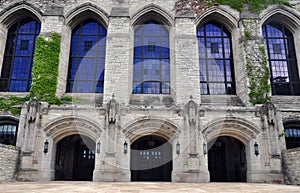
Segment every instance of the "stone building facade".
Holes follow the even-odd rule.
[[[33,99],[25,103],[19,117],[3,110],[0,115],[1,132],[10,130],[14,135],[15,142],[8,142],[20,148],[20,163],[17,176],[18,180],[41,181],[62,180],[125,181],[161,181],[184,182],[235,181],[277,183],[283,183],[282,152],[290,141],[291,146],[298,146],[300,138],[299,55],[295,54],[300,48],[300,17],[297,1],[291,1],[296,4],[293,8],[281,5],[272,5],[257,15],[248,11],[239,12],[226,5],[221,5],[209,8],[199,15],[188,13],[175,13],[174,8],[175,0],[71,0],[61,1],[31,0],[21,1],[12,0],[0,2],[0,59],[1,81],[9,82],[1,85],[1,95],[27,96],[30,83],[30,71],[17,66],[17,62],[28,60],[30,67],[34,51],[34,42],[37,35],[46,36],[51,32],[58,32],[61,37],[58,83],[56,93],[58,97],[73,96],[72,104],[53,105]],[[266,52],[271,69],[272,101],[261,105],[251,105],[248,97],[250,80],[247,74],[247,64],[249,60],[254,66],[259,67],[263,58],[259,51],[259,45],[266,43]],[[20,79],[28,83],[21,83],[13,76],[26,71],[27,78]],[[285,131],[291,138],[279,137]],[[90,66],[89,57],[97,61]],[[31,47],[31,52],[25,52]]]

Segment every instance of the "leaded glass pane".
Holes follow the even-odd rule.
[[[30,88],[32,76],[31,73],[32,70],[36,39],[40,31],[40,24],[36,21],[30,18],[26,18],[15,23],[8,31],[4,58],[3,62],[1,75],[0,82],[0,91],[11,92],[28,92]]]
[[[270,22],[263,26],[262,32],[264,37],[267,48],[268,60],[271,73],[271,77],[272,95],[299,95],[300,90],[299,89],[300,85],[299,78],[297,63],[295,54],[294,41],[292,33],[288,29],[282,25],[278,23],[274,22]]]
[[[298,127],[296,126],[292,126],[294,127],[287,127],[285,128],[285,132],[287,135],[286,139],[285,137],[287,149],[290,149],[300,147],[300,129],[299,125]]]
[[[103,93],[104,77],[105,54],[106,48],[106,29],[99,23],[94,20],[90,19],[77,24],[79,25],[73,30],[71,44],[70,53],[69,68],[67,86],[67,92],[82,93]]]
[[[17,132],[17,125],[15,124],[8,123],[6,124],[1,124],[0,127],[0,143],[8,145],[14,145],[16,144]]]
[[[134,50],[133,91],[134,94],[170,94],[170,61],[169,38],[169,34],[167,30],[160,24],[154,21],[150,21],[138,27],[135,31]]]
[[[200,27],[197,32],[198,42],[199,57],[200,79],[200,94],[235,94],[234,77],[231,40],[230,34],[226,28],[222,25],[216,22],[209,22]]]

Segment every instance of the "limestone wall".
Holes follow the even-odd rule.
[[[300,148],[296,148],[288,150],[287,150],[283,152],[283,166],[285,177],[285,183],[287,184],[291,184],[300,185]]]
[[[19,150],[18,150],[13,147],[8,146],[6,145],[0,144],[0,182],[14,181],[17,168],[19,155]]]

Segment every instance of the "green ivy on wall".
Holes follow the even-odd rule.
[[[280,4],[288,6],[291,6],[288,0],[216,0],[216,2],[217,4],[228,5],[233,8],[239,11],[242,11],[244,6],[244,4],[248,4],[249,8],[249,10],[255,13],[257,13],[264,9],[266,9],[269,5],[276,4]]]
[[[18,115],[21,113],[22,104],[27,101],[30,100],[29,96],[24,97],[10,96],[4,96],[0,98],[0,110],[5,111],[9,111],[13,114]]]
[[[257,67],[252,64],[247,54],[246,55],[246,64],[247,74],[249,79],[249,99],[250,97],[249,102],[255,105],[256,104],[263,104],[271,100],[271,98],[269,95],[271,88],[269,81],[270,79],[270,73],[267,60],[266,53],[265,45],[259,45],[259,49],[261,53],[262,59],[262,61],[261,66]],[[245,44],[244,47],[245,49]]]
[[[5,111],[9,111],[13,114],[18,115],[21,113],[21,109],[24,102],[28,101],[34,97],[41,101],[47,102],[50,104],[55,104],[59,105],[63,103],[67,103],[73,99],[69,97],[59,98],[56,97],[58,71],[60,47],[61,36],[57,33],[53,33],[48,37],[44,37],[40,36],[37,38],[36,49],[34,59],[34,65],[32,71],[32,83],[29,96],[22,97],[12,96],[4,96],[0,98],[0,110]]]
[[[30,91],[30,99],[36,96],[38,100],[48,102],[51,104],[61,104],[61,100],[56,97],[56,93],[58,73],[60,46],[61,37],[58,33],[54,33],[50,36],[45,38],[45,37],[40,36],[37,38],[36,49],[34,59],[34,64],[32,72],[32,85]]]
[[[284,5],[288,6],[292,6],[289,2],[288,0],[177,0],[175,4],[175,8],[174,8],[176,12],[183,11],[187,11],[191,10],[195,13],[198,14],[205,10],[208,6],[209,7],[216,5],[227,5],[241,12],[243,9],[245,4],[247,4],[250,11],[256,13],[257,13],[268,7],[269,5],[276,4]]]

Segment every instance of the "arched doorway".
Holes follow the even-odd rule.
[[[286,146],[287,149],[291,149],[295,148],[300,147],[300,121],[296,120],[288,120],[288,121],[284,123],[285,136]]]
[[[131,144],[131,161],[130,165],[131,173],[131,181],[171,181],[172,163],[172,145],[165,139],[161,137],[153,135],[148,135],[150,136],[145,136],[140,138]]]
[[[88,137],[81,135],[72,135],[65,138],[58,142],[56,151],[55,168],[55,180],[80,180],[85,181],[92,180],[95,161],[95,142]]]
[[[208,155],[208,167],[210,174],[210,182],[247,182],[246,175],[247,170],[246,161],[246,157],[245,146],[242,142],[237,139],[227,136],[219,137],[209,142],[208,147],[209,148]]]

